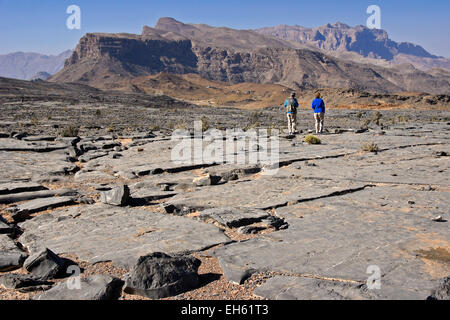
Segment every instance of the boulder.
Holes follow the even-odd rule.
[[[48,279],[53,279],[61,275],[64,271],[66,265],[66,261],[47,248],[32,255],[25,261],[24,266],[27,271],[31,273],[35,276],[41,279],[47,280]]]
[[[70,205],[75,203],[75,197],[53,197],[49,198],[45,198],[35,199],[21,205],[15,206],[8,208],[12,218],[16,221],[22,221],[27,218],[29,214],[46,210],[50,208],[55,208],[63,206]]]
[[[220,181],[223,178],[219,176],[210,175],[212,174],[207,174],[207,175],[195,178],[192,183],[196,186],[202,186],[217,185]]]
[[[158,299],[176,295],[193,289],[197,287],[199,282],[198,269],[201,263],[199,260],[191,256],[172,256],[162,253],[155,253],[139,258],[137,264],[130,272],[125,282],[125,287],[124,292],[139,295],[154,299]]]
[[[103,203],[118,206],[122,206],[126,205],[129,200],[130,196],[130,190],[128,186],[127,185],[123,185],[123,186],[107,191],[101,192],[101,196],[100,201]]]

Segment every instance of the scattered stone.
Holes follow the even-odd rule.
[[[122,280],[108,276],[102,275],[94,275],[94,276],[79,279],[80,283],[79,289],[75,284],[70,284],[67,282],[62,282],[51,289],[34,297],[33,300],[111,300],[115,300],[119,298],[121,294],[123,284]]]
[[[75,197],[53,197],[51,198],[44,198],[32,200],[26,203],[16,206],[11,207],[7,209],[10,213],[11,217],[17,222],[22,221],[27,218],[30,214],[46,210],[50,208],[55,208],[70,205],[75,203]]]
[[[44,280],[53,279],[63,274],[65,270],[66,261],[62,259],[57,255],[49,249],[45,249],[41,251],[34,254],[27,258],[24,264],[25,269],[32,274],[37,277]]]
[[[207,174],[207,175],[195,178],[192,183],[196,186],[202,186],[217,185],[220,181],[223,178],[220,176],[216,176],[209,174]]]
[[[35,287],[39,286],[52,284],[49,282],[29,275],[17,274],[7,274],[0,277],[0,284],[7,289],[22,289],[28,288],[28,291],[34,291],[40,289]]]
[[[28,256],[27,254],[19,249],[11,238],[4,234],[0,234],[0,272],[5,272],[17,269],[22,267],[24,261]]]
[[[79,157],[79,161],[83,163],[85,163],[92,160],[103,157],[107,156],[109,154],[106,152],[89,152]]]
[[[260,222],[270,216],[266,211],[257,209],[241,207],[223,207],[221,208],[214,208],[205,210],[200,212],[198,217],[203,220],[212,219],[217,222],[221,225],[230,228],[238,228],[244,226],[250,225],[255,223]]]
[[[433,290],[431,294],[427,299],[428,300],[450,300],[450,277],[446,277],[448,278],[443,279],[442,283],[435,289]]]
[[[172,256],[162,253],[155,253],[139,258],[137,264],[130,272],[128,277],[126,278],[124,292],[139,295],[154,299],[158,299],[176,295],[196,288],[199,282],[198,269],[201,263],[199,260],[191,256]]]
[[[262,231],[267,229],[264,227],[259,226],[255,226],[249,225],[251,226],[244,226],[237,229],[238,232],[242,234],[256,234]]]
[[[128,203],[130,196],[130,190],[128,186],[127,185],[123,185],[123,186],[115,188],[109,191],[105,191],[100,193],[101,196],[100,201],[103,203],[118,206],[124,206]]]
[[[38,191],[42,190],[46,190],[48,189],[38,183],[30,182],[16,182],[18,183],[14,183],[0,184],[0,195],[12,194],[26,192]]]
[[[24,141],[32,142],[39,141],[55,141],[56,137],[54,136],[27,136],[21,139]]]
[[[445,220],[442,216],[438,216],[434,218],[433,217],[432,221],[437,222],[445,222],[448,220]]]
[[[76,196],[78,192],[71,189],[59,189],[57,190],[45,190],[41,191],[25,192],[14,194],[0,195],[0,204],[8,204],[23,201],[41,198],[47,198],[57,196]]]

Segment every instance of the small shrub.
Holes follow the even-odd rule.
[[[97,116],[101,116],[101,111],[102,110],[98,109],[95,111],[95,115]]]
[[[362,112],[358,112],[356,116],[359,120],[360,119],[362,118]]]
[[[39,121],[34,115],[31,120],[32,124],[35,125],[39,125]]]
[[[210,127],[210,126],[206,117],[204,116],[202,116],[200,120],[201,120],[202,124],[202,130],[203,132],[207,131]]]
[[[62,131],[61,136],[64,137],[77,137],[79,133],[79,128],[74,126],[68,126]]]
[[[311,134],[305,137],[305,142],[311,145],[314,145],[321,144],[321,140],[317,137]]]
[[[155,125],[150,129],[153,131],[159,131],[160,130],[160,126],[159,125]]]
[[[378,145],[372,142],[368,143],[366,143],[361,146],[361,149],[366,152],[371,152],[376,153],[380,150],[379,149]]]
[[[108,133],[116,131],[116,128],[114,124],[111,124],[106,130]]]

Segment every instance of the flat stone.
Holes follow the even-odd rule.
[[[28,136],[21,139],[24,141],[32,142],[37,141],[55,141],[56,137],[54,136]]]
[[[63,206],[70,205],[75,203],[75,197],[51,197],[47,198],[35,199],[20,205],[7,208],[11,216],[15,221],[22,221],[30,214],[37,212],[43,211],[51,208],[55,208]]]
[[[205,210],[200,212],[198,218],[202,220],[212,219],[217,222],[221,225],[230,228],[237,228],[243,226],[249,225],[258,222],[260,222],[264,219],[270,216],[266,211],[261,210],[252,208],[238,207],[222,207],[220,208],[214,208]]]
[[[62,143],[46,142],[28,142],[20,140],[12,139],[0,139],[0,151],[8,151],[31,152],[36,152],[41,153],[64,149],[67,148],[67,145]]]
[[[77,192],[71,189],[60,189],[56,190],[48,190],[28,192],[24,192],[15,194],[7,195],[0,195],[0,204],[6,204],[23,201],[42,198],[48,198],[56,196],[64,197],[65,196],[76,196]]]
[[[138,258],[156,252],[165,252],[169,254],[198,251],[218,244],[230,242],[229,238],[217,227],[187,218],[162,214],[137,208],[125,207],[117,207],[101,204],[75,207],[56,210],[50,214],[43,215],[19,224],[24,232],[18,240],[33,253],[44,247],[52,248],[55,253],[67,253],[76,254],[80,259],[92,263],[104,261],[112,261],[115,265],[128,269],[134,266]]]
[[[371,295],[366,286],[358,283],[332,281],[301,277],[276,276],[269,279],[261,286],[256,288],[255,295],[262,297],[269,300],[367,300],[375,297],[375,295]]]
[[[137,264],[130,272],[125,282],[124,292],[139,295],[154,299],[158,299],[176,295],[196,288],[199,282],[198,269],[201,263],[199,260],[191,256],[172,256],[162,253],[152,253],[154,254],[139,258]]]
[[[316,277],[363,284],[368,280],[367,268],[373,264],[381,269],[382,289],[370,292],[379,299],[425,299],[436,286],[435,279],[437,275],[448,276],[448,265],[446,265],[446,249],[450,240],[446,224],[437,224],[430,219],[436,211],[443,210],[436,205],[445,206],[447,193],[406,190],[402,187],[378,187],[363,190],[343,196],[317,199],[291,206],[278,208],[275,213],[285,218],[289,225],[287,230],[262,235],[244,242],[232,243],[214,250],[213,255],[217,257],[228,281],[241,283],[248,273],[270,271],[292,274],[314,275]],[[418,207],[411,208],[408,199],[414,199]]]
[[[0,195],[12,194],[25,192],[29,192],[42,190],[46,190],[47,188],[37,183],[33,182],[15,182],[17,183],[12,183],[0,184]]]
[[[29,275],[17,274],[5,274],[7,275],[0,276],[0,284],[7,289],[20,289],[40,286],[49,284],[49,282]]]
[[[75,287],[74,288],[70,287],[67,282],[62,282],[51,289],[34,297],[33,300],[115,300],[119,298],[121,294],[123,282],[119,279],[103,275],[96,275],[89,277],[80,279],[80,285],[79,289]]]
[[[108,155],[108,153],[106,152],[89,152],[79,157],[79,161],[83,163],[86,162],[96,159],[104,157]]]

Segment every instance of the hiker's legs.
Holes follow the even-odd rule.
[[[320,114],[318,113],[314,113],[315,125],[315,129],[317,135],[320,131]]]
[[[297,133],[297,115],[298,114],[294,113],[292,115],[292,133]]]
[[[293,115],[289,113],[287,114],[288,122],[288,129],[290,135],[293,131]]]
[[[325,113],[320,113],[319,116],[320,119],[319,124],[319,132],[322,133],[323,133],[324,127],[324,123]]]

